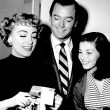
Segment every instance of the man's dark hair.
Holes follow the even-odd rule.
[[[51,3],[53,4],[51,5],[49,13],[50,13],[50,16],[52,16],[52,14],[55,4],[57,3],[63,6],[74,5],[75,5],[75,9],[77,10],[78,4],[75,0],[55,0]]]
[[[52,3],[52,4],[49,11],[51,17],[52,15],[52,13],[54,9],[55,4],[57,4],[57,3],[63,6],[67,6],[74,5],[75,7],[75,22],[76,26],[79,20],[79,15],[80,7],[78,3],[74,0],[54,0]]]

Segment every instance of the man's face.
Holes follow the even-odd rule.
[[[67,36],[69,35],[71,31],[75,21],[75,7],[74,5],[64,6],[61,5],[57,3],[58,4],[55,4],[52,14],[51,18],[50,16],[51,27],[53,34],[56,38],[62,41],[63,41],[68,38]]]

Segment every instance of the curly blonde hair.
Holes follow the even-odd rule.
[[[2,20],[4,21],[1,21],[0,26],[0,36],[3,41],[4,44],[8,47],[10,47],[11,46],[8,41],[9,36],[11,33],[15,25],[15,24],[19,24],[22,25],[35,27],[37,30],[37,38],[39,38],[39,35],[41,31],[43,28],[43,26],[39,18],[37,18],[39,17],[33,14],[22,13],[20,14],[15,14],[11,17],[6,17]]]

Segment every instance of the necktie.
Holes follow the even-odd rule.
[[[68,73],[69,75],[68,70],[68,65],[66,52],[64,48],[65,44],[63,43],[60,44],[61,48],[59,56],[59,72],[61,80],[63,91],[66,96],[67,94],[67,92],[69,80]]]

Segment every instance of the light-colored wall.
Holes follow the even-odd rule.
[[[41,0],[41,16],[40,16],[42,21],[47,24],[49,24],[49,11],[51,4],[53,0]]]
[[[16,13],[17,12],[21,12],[23,8],[21,8],[23,4],[24,1],[22,0],[0,0],[0,21],[5,17],[11,16],[11,15]],[[0,40],[0,59],[2,59],[6,57],[10,54],[11,50],[11,48],[6,47],[2,42],[1,38]]]
[[[110,41],[110,0],[77,0],[79,3],[87,9],[89,15],[89,19],[87,20],[89,20],[86,28],[85,33],[88,32],[95,31],[99,31],[105,34]]]
[[[76,0],[77,2],[85,8],[86,8],[87,11],[89,16],[88,23],[84,32],[85,33],[93,31],[97,31],[101,32],[105,34],[110,41],[110,0]],[[42,0],[41,14],[41,18],[43,22],[49,23],[49,15],[48,10],[49,12],[50,4],[51,4],[53,0]]]

